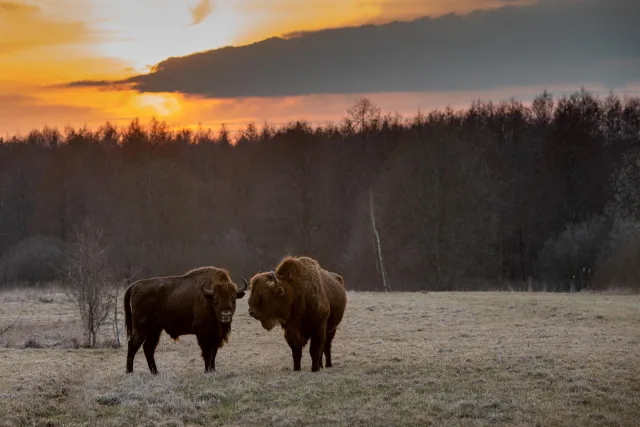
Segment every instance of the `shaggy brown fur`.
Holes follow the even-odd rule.
[[[299,371],[301,367],[302,350],[310,339],[310,353],[313,373],[322,367],[322,353],[326,358],[326,367],[332,367],[331,352],[331,344],[344,313],[347,301],[343,278],[320,267],[318,262],[308,257],[285,257],[273,272],[259,273],[250,279],[249,315],[260,321],[265,330],[270,330],[279,323],[284,330],[284,336],[292,351],[294,371]]]
[[[241,290],[231,281],[228,271],[214,267],[199,267],[179,276],[156,277],[137,281],[129,286],[125,292],[124,301],[126,331],[129,338],[126,371],[132,373],[135,354],[144,343],[143,349],[150,371],[155,374],[158,372],[154,358],[155,349],[163,329],[172,339],[177,340],[179,336],[192,334],[196,335],[205,364],[205,372],[215,370],[215,360],[217,352],[228,340],[233,316],[236,306],[236,299],[243,297],[248,286],[247,281]]]

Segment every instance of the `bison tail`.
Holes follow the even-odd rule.
[[[126,290],[124,296],[124,301],[125,323],[127,337],[130,337],[132,334],[132,316],[130,300],[132,287],[130,285]]]

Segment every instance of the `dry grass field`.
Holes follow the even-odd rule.
[[[247,315],[246,298],[240,301],[234,319],[230,343],[218,353],[216,373],[206,374],[194,337],[184,337],[175,343],[164,333],[155,356],[160,374],[150,375],[142,351],[138,352],[133,375],[125,375],[126,348],[73,349],[73,338],[83,339],[77,315],[65,296],[54,290],[0,292],[0,328],[21,316],[17,324],[0,338],[0,426],[63,425],[112,426],[175,426],[198,425],[255,426],[417,426],[434,425],[457,426],[637,426],[640,422],[640,296],[603,294],[485,293],[349,293],[347,312],[333,345],[334,367],[311,374],[307,346],[301,372],[293,373],[290,352],[279,329],[268,332]]]

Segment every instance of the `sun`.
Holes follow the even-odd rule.
[[[178,95],[167,93],[145,93],[143,94],[137,94],[134,98],[134,102],[136,110],[147,111],[151,110],[152,114],[162,117],[170,117],[176,115],[182,111],[182,104]]]

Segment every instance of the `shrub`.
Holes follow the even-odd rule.
[[[598,268],[595,277],[595,283],[600,288],[604,288],[613,286],[620,287],[632,288],[636,290],[640,290],[640,246],[640,222],[633,219],[620,219],[615,221],[610,233],[608,241],[601,251],[598,262]]]
[[[59,268],[63,265],[64,259],[64,242],[58,238],[46,236],[34,236],[25,239],[7,250],[0,258],[0,283],[28,282],[32,283],[49,281],[54,279]]]
[[[561,234],[546,241],[540,252],[540,274],[543,280],[552,285],[556,290],[565,291],[579,291],[583,288],[587,287],[590,281],[592,272],[602,248],[606,241],[609,228],[607,222],[603,219],[598,217],[578,224],[569,224]]]
[[[67,251],[67,261],[63,279],[68,295],[74,302],[79,310],[83,325],[88,336],[88,347],[95,347],[97,334],[101,326],[107,322],[115,301],[113,297],[114,286],[112,285],[107,256],[108,251],[104,244],[103,234],[102,230],[94,226],[88,221],[84,221],[74,232]]]

